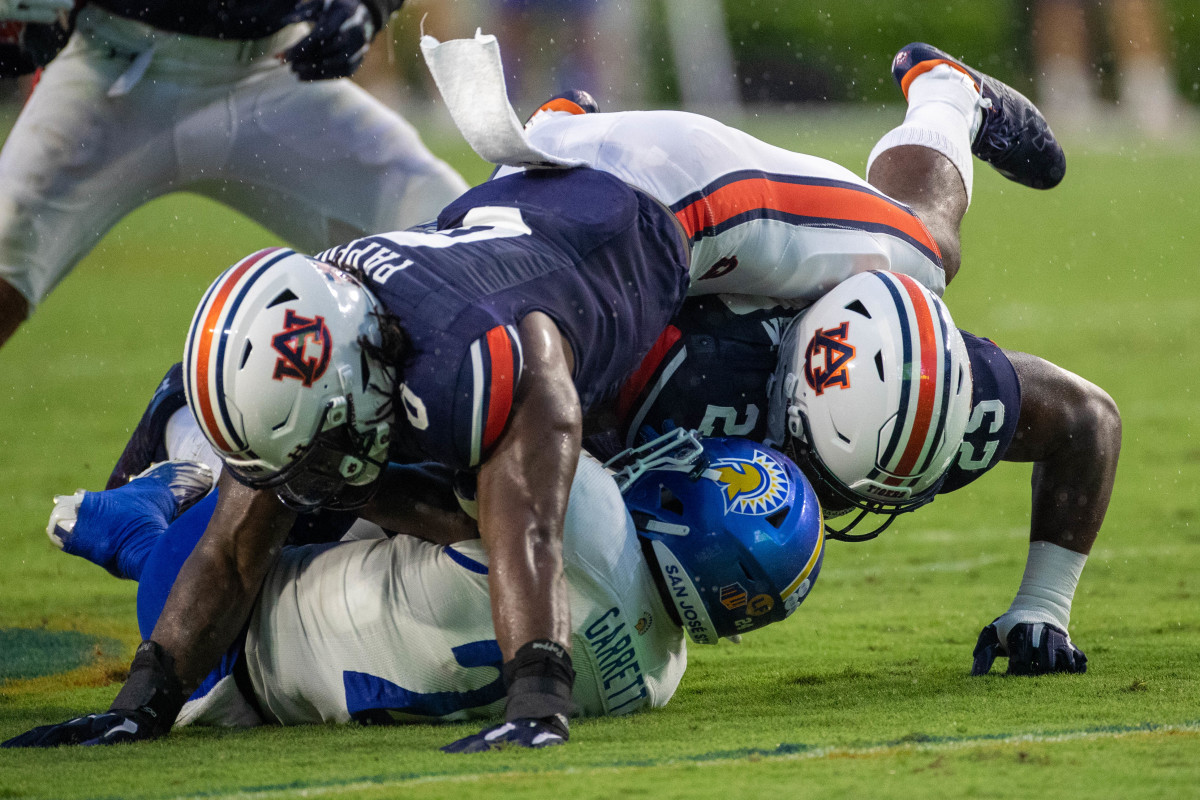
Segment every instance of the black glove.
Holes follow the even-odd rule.
[[[454,742],[442,748],[445,753],[472,753],[512,746],[530,748],[538,748],[565,743],[569,738],[568,716],[573,709],[572,690],[575,675],[570,657],[562,646],[552,640],[534,640],[523,645],[511,660],[503,665],[503,673],[507,689],[506,722]]]
[[[4,742],[0,746],[6,748],[46,748],[64,745],[103,745],[157,738],[155,720],[141,710],[128,711],[113,711],[76,718],[60,724],[40,726]]]
[[[1066,631],[1053,624],[1041,622],[1023,622],[1013,626],[1008,633],[1006,647],[1001,648],[995,623],[990,624],[982,630],[973,653],[972,675],[983,675],[989,672],[997,655],[1008,655],[1008,675],[1037,675],[1057,672],[1086,673],[1087,656],[1072,644]]]
[[[86,715],[55,725],[41,726],[4,742],[2,747],[54,747],[62,745],[104,745],[159,738],[169,731],[184,701],[181,684],[174,672],[174,659],[155,642],[145,641],[139,645],[132,663],[128,679],[107,713]]]
[[[445,753],[474,753],[509,747],[542,748],[565,743],[569,737],[569,726],[565,716],[556,715],[552,717],[540,719],[518,719],[490,727],[470,736],[458,740],[441,748]]]
[[[304,0],[288,18],[288,22],[312,22],[314,26],[310,34],[288,50],[283,56],[301,80],[310,81],[350,76],[358,69],[382,21],[375,18],[370,8],[360,0]]]

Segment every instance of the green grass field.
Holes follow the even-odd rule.
[[[448,757],[435,748],[470,731],[470,727],[308,728],[243,731],[184,730],[158,742],[104,749],[0,752],[0,798],[547,797],[799,797],[1195,796],[1200,779],[1200,428],[1199,229],[1196,224],[1200,141],[1166,146],[1070,139],[1068,178],[1060,188],[1044,194],[1010,184],[979,164],[973,206],[964,228],[965,266],[946,296],[959,326],[1051,359],[1108,389],[1124,413],[1124,448],[1111,510],[1076,596],[1071,634],[1091,659],[1087,676],[969,678],[970,653],[980,628],[1007,608],[1024,566],[1030,468],[1005,464],[976,484],[900,521],[883,537],[867,544],[831,543],[817,588],[794,618],[734,645],[692,649],[689,671],[669,708],[633,718],[576,722],[570,745],[545,752]],[[53,494],[100,487],[166,365],[180,357],[185,329],[202,290],[223,267],[273,239],[217,206],[179,195],[145,207],[112,232],[0,355],[0,738],[108,706],[137,641],[133,586],[54,549],[43,533]],[[778,144],[830,157],[860,170],[874,138],[900,117],[898,107],[846,117],[814,114],[747,120],[745,125]],[[486,167],[460,147],[445,152],[474,181],[486,176]],[[432,141],[453,149],[455,138],[443,132]]]

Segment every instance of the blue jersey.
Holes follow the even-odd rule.
[[[393,461],[431,460],[459,468],[479,465],[506,426],[523,367],[517,325],[535,310],[552,318],[571,347],[575,360],[573,380],[585,413],[617,391],[679,309],[688,287],[687,251],[670,212],[649,197],[603,172],[582,169],[529,172],[491,181],[466,193],[442,211],[435,229],[370,236],[326,251],[318,259],[363,273],[372,292],[403,327],[412,343],[412,357],[400,367],[399,401],[409,423],[393,441]]]
[[[639,434],[645,426],[659,432],[675,427],[699,429],[707,435],[736,435],[760,441],[767,435],[765,416],[768,400],[768,382],[776,367],[781,328],[799,312],[785,307],[765,305],[760,308],[740,308],[712,297],[688,299],[684,308],[621,391],[617,427],[620,443],[594,436],[588,445],[604,454],[640,442]],[[1000,348],[989,340],[961,331],[969,357],[973,377],[972,408],[963,444],[940,490],[942,494],[961,488],[992,468],[1004,455],[1015,433],[1020,411],[1020,386],[1014,369]]]

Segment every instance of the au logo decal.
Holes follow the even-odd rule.
[[[804,373],[807,384],[819,396],[828,388],[834,387],[845,389],[851,386],[847,367],[854,358],[857,350],[847,342],[849,322],[843,322],[834,328],[817,330],[806,347]],[[823,357],[823,365],[815,363]]]
[[[324,374],[329,364],[332,347],[329,331],[323,317],[306,318],[296,314],[294,310],[288,308],[285,313],[284,330],[272,337],[272,348],[279,354],[273,374],[275,381],[289,378],[300,379],[305,387],[309,387]]]

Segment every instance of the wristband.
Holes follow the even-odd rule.
[[[503,672],[507,689],[506,721],[521,719],[535,719],[542,720],[560,715],[563,719],[562,726],[573,709],[572,690],[575,674],[570,657],[562,646],[550,640],[542,639],[526,643],[517,652],[513,659],[503,665]]]
[[[150,718],[150,726],[155,736],[165,735],[169,731],[185,701],[181,682],[175,673],[174,658],[157,643],[152,641],[144,641],[137,647],[127,680],[111,706],[110,711],[131,711],[140,712]]]

